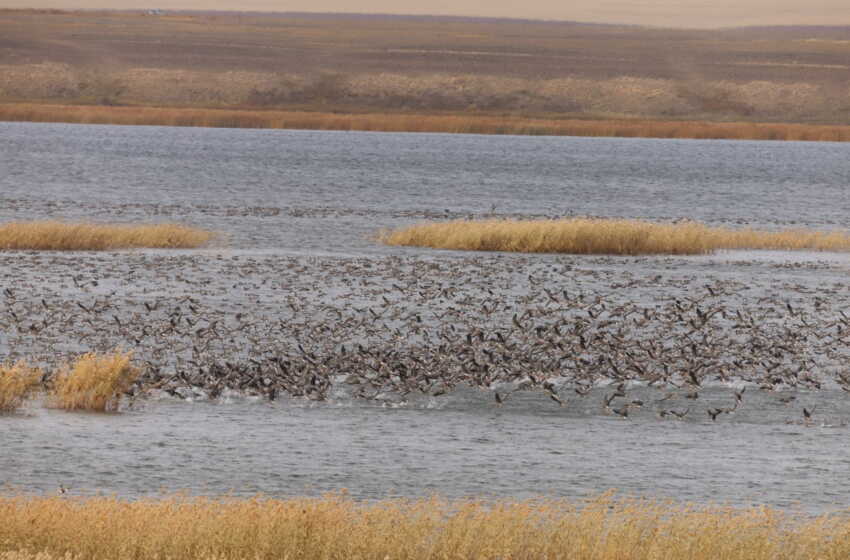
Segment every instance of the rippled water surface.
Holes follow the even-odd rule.
[[[850,214],[850,194],[846,189],[850,170],[850,148],[845,144],[489,136],[467,135],[247,130],[21,124],[0,123],[2,219],[34,216],[181,219],[227,231],[231,247],[324,252],[388,252],[367,241],[375,229],[435,214],[461,215],[486,212],[557,215],[576,214],[657,218],[686,217],[713,222],[742,222],[753,225],[802,224],[830,227],[846,225]]]
[[[850,222],[850,146],[845,144],[508,137],[461,135],[228,130],[0,123],[0,220],[89,219],[108,222],[179,221],[224,233],[217,247],[200,251],[46,255],[11,253],[0,255],[0,283],[15,289],[20,301],[112,299],[118,313],[148,298],[192,296],[209,309],[291,319],[282,309],[295,296],[343,310],[377,301],[398,270],[429,264],[414,274],[422,281],[472,293],[491,288],[497,296],[514,302],[544,286],[648,305],[693,294],[707,284],[724,287],[729,305],[759,307],[772,300],[808,307],[821,297],[835,314],[847,308],[849,257],[837,254],[745,252],[678,258],[641,258],[487,255],[383,247],[371,239],[378,229],[426,220],[486,215],[511,216],[599,215],[665,219],[685,217],[732,226],[846,228]],[[496,407],[490,392],[465,388],[441,397],[415,397],[383,403],[351,399],[342,393],[322,403],[283,398],[271,403],[234,394],[212,402],[156,396],[112,415],[64,413],[31,403],[23,413],[0,418],[0,483],[48,493],[61,483],[80,493],[100,491],[130,496],[182,489],[203,493],[313,495],[345,488],[357,498],[377,498],[390,495],[585,496],[615,488],[624,493],[685,500],[768,504],[818,510],[847,506],[850,491],[843,482],[850,469],[848,397],[834,385],[820,391],[796,390],[794,404],[781,404],[773,394],[750,385],[742,408],[711,423],[705,407],[728,404],[728,387],[705,388],[698,402],[679,402],[674,406],[693,409],[684,421],[657,418],[656,390],[635,384],[629,394],[648,403],[626,420],[603,412],[604,386],[562,408],[536,394],[517,393],[502,407]],[[50,352],[44,340],[12,335],[7,324],[0,342],[3,354]],[[55,351],[87,348],[69,332],[67,340],[49,341]],[[812,426],[800,425],[802,406],[817,408]],[[83,293],[70,277],[99,281]],[[397,302],[426,314],[428,302]],[[555,285],[549,270],[571,270]]]

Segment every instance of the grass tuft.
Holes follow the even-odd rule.
[[[42,373],[39,369],[30,366],[23,361],[19,361],[13,365],[0,365],[0,412],[10,412],[20,407],[23,403],[39,386]]]
[[[131,364],[132,352],[124,352],[117,350],[104,355],[89,353],[80,357],[72,364],[67,364],[59,369],[53,382],[52,399],[55,406],[66,410],[111,411],[117,410],[120,396],[127,391],[141,372]]]
[[[202,246],[211,240],[214,235],[210,232],[174,224],[142,225],[108,225],[79,223],[75,224],[50,221],[37,222],[16,222],[0,225],[0,250],[108,250],[142,248],[196,248]]]
[[[497,501],[393,500],[359,503],[337,494],[318,499],[212,498],[169,497],[154,499],[124,500],[113,497],[74,498],[13,496],[0,498],[0,560],[29,560],[41,556],[44,560],[67,557],[91,560],[122,558],[166,558],[175,559],[250,558],[257,560],[284,558],[329,559],[368,558],[440,559],[499,558],[523,559],[566,558],[578,560],[620,560],[688,558],[694,560],[786,560],[804,558],[850,558],[850,520],[842,515],[802,516],[762,507],[744,509],[716,506],[695,506],[643,500],[615,500],[609,495],[578,504],[560,500]]]
[[[724,249],[748,249],[850,251],[850,235],[839,232],[821,232],[806,230],[792,230],[773,232],[748,229],[738,230],[708,226],[695,222],[663,224],[635,220],[593,219],[580,218],[555,220],[503,220],[457,221],[421,224],[379,233],[378,240],[388,245],[426,247],[439,249],[539,253],[599,254],[626,255],[663,254],[681,255],[705,254]]]

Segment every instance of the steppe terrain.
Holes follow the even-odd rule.
[[[85,118],[60,108],[68,118],[34,115],[30,104],[71,105],[99,106],[111,118],[108,107],[120,106],[321,112],[325,122],[341,114],[380,113],[385,120],[398,120],[399,115],[462,115],[468,119],[503,117],[557,121],[563,119],[616,119],[787,123],[850,125],[850,27],[775,27],[710,30],[680,30],[631,26],[466,18],[297,14],[247,14],[216,12],[81,12],[6,10],[0,12],[0,114],[6,120],[67,120],[87,123]],[[237,114],[225,126],[282,126],[248,117],[242,124]],[[182,124],[176,115],[157,115],[155,122]]]

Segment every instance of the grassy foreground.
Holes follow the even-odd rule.
[[[162,248],[166,249],[187,248],[197,248],[212,240],[213,234],[202,230],[174,224],[144,225],[123,225],[77,224],[46,221],[44,222],[19,222],[0,225],[0,250],[106,250],[144,248]]]
[[[801,517],[766,508],[743,509],[683,506],[651,501],[616,501],[608,495],[578,504],[556,500],[485,503],[477,501],[398,500],[358,503],[337,494],[318,499],[216,499],[175,497],[129,501],[107,497],[82,498],[0,497],[0,560],[27,560],[35,558],[116,559],[292,559],[548,559],[605,560],[658,559],[724,560],[843,559],[850,557],[850,520],[844,516]]]
[[[580,219],[554,220],[503,220],[457,221],[421,224],[379,233],[378,240],[389,245],[427,247],[439,249],[543,253],[638,255],[647,254],[672,254],[676,255],[705,254],[722,249],[753,249],[843,251],[850,251],[850,235],[838,232],[829,233],[805,230],[770,232],[747,229],[737,230],[707,226],[696,222],[661,224],[635,220],[595,219]]]
[[[362,114],[310,111],[105,106],[91,105],[61,105],[28,103],[0,104],[0,121],[45,122],[64,122],[68,123],[243,128],[296,129],[357,131],[462,133],[610,137],[827,141],[850,141],[850,126],[782,123],[727,122],[627,119],[597,119],[541,118],[503,115],[463,114],[366,113]]]

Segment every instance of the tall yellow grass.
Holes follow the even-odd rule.
[[[27,364],[24,360],[11,365],[0,365],[0,412],[8,412],[20,407],[29,395],[38,388],[42,374],[40,370]]]
[[[47,122],[64,122],[68,123],[253,128],[405,132],[425,132],[614,137],[779,140],[820,141],[850,141],[850,126],[783,123],[723,122],[604,118],[600,119],[551,118],[480,114],[346,113],[307,111],[107,106],[19,103],[15,104],[0,104],[0,121]]]
[[[210,232],[175,224],[141,225],[109,225],[78,223],[75,224],[49,221],[17,222],[0,225],[0,250],[107,250],[141,248],[197,248],[209,242],[214,235]]]
[[[124,352],[117,350],[107,354],[88,353],[80,357],[73,363],[61,367],[55,376],[51,395],[53,404],[59,408],[70,410],[108,411],[117,409],[121,395],[128,390],[141,372],[131,364],[132,352]]]
[[[335,495],[317,499],[192,499],[170,498],[126,501],[115,498],[37,498],[16,496],[0,498],[0,559],[65,558],[92,560],[167,558],[173,560],[206,559],[443,559],[515,559],[634,560],[641,559],[740,560],[845,559],[850,557],[850,519],[839,515],[804,517],[765,508],[696,507],[649,501],[616,501],[607,496],[581,504],[555,500],[485,503],[475,501],[389,500],[363,504]]]
[[[751,249],[845,251],[850,250],[850,235],[839,232],[821,232],[806,230],[794,230],[771,232],[748,229],[738,230],[708,226],[695,222],[664,224],[633,220],[594,219],[530,220],[492,220],[474,221],[468,220],[421,224],[378,233],[378,240],[389,245],[427,247],[440,249],[545,253],[635,255],[648,254],[706,254],[719,249]]]

